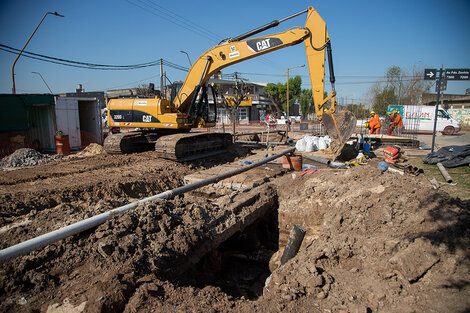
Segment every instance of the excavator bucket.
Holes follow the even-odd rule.
[[[343,109],[340,113],[331,113],[327,111],[323,113],[322,117],[322,121],[326,129],[327,134],[329,135],[332,140],[330,146],[333,154],[335,158],[340,154],[346,142],[348,141],[356,126],[356,118],[352,112]]]

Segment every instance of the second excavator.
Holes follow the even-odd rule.
[[[109,127],[130,128],[138,128],[139,130],[108,135],[104,143],[104,148],[109,153],[127,153],[151,149],[155,149],[157,156],[182,161],[200,158],[220,152],[231,144],[231,135],[225,133],[189,132],[194,128],[208,128],[216,125],[216,91],[208,83],[210,77],[224,68],[237,63],[290,46],[304,43],[307,59],[316,115],[323,123],[328,134],[332,139],[331,147],[333,154],[338,155],[354,130],[357,121],[352,113],[345,110],[337,112],[335,99],[336,95],[331,44],[324,21],[312,6],[305,10],[283,19],[274,21],[234,38],[227,38],[201,55],[189,70],[185,81],[181,84],[172,84],[171,99],[158,98],[113,99],[108,102],[108,123]],[[296,27],[280,33],[248,39],[254,35],[276,26],[285,21],[305,13],[307,17],[304,27]],[[324,95],[325,51],[328,59],[330,81],[332,86],[332,91],[326,98]],[[331,103],[328,108],[326,103]]]

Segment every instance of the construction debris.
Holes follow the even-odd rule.
[[[10,155],[0,160],[0,168],[6,169],[7,168],[25,167],[30,166],[35,166],[45,164],[57,160],[63,157],[60,155],[52,155],[42,154],[34,149],[26,148],[20,148]]]

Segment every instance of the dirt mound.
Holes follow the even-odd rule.
[[[445,193],[433,191],[426,179],[398,175],[387,172],[383,174],[373,166],[363,166],[340,172],[320,171],[304,179],[284,178],[280,183],[280,214],[291,215],[291,219],[280,223],[280,239],[285,242],[288,234],[286,230],[283,239],[282,228],[290,231],[293,223],[306,227],[308,231],[302,250],[296,257],[279,269],[275,270],[265,288],[265,297],[261,302],[277,303],[278,309],[299,312],[309,311],[354,312],[416,312],[462,312],[470,307],[469,268],[468,249],[470,242],[470,232],[467,226],[470,221],[469,203],[451,198]],[[306,309],[306,303],[310,303],[314,309]]]
[[[56,160],[62,157],[59,155],[48,155],[42,154],[34,149],[28,148],[20,148],[10,155],[0,160],[0,168],[6,169],[9,168],[23,167],[34,166],[45,164]]]
[[[92,143],[89,145],[81,151],[76,154],[69,156],[72,157],[87,157],[101,154],[106,153],[103,147],[103,146],[100,145],[96,143]]]

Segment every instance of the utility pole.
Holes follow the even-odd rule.
[[[163,86],[163,63],[162,65],[163,61],[161,57],[160,62],[160,83],[161,97],[164,98],[163,93],[164,95]]]

